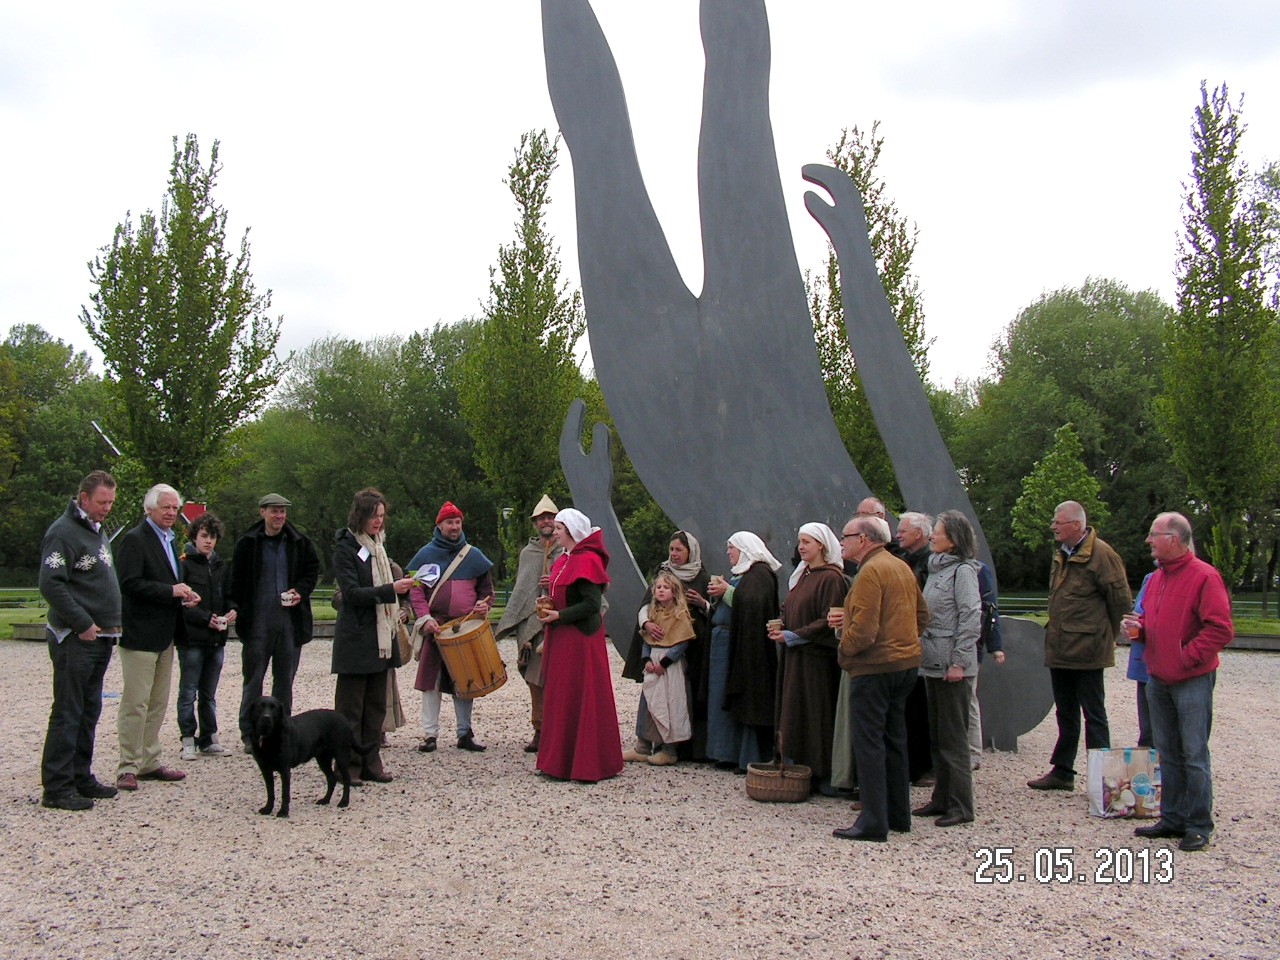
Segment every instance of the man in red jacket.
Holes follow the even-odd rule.
[[[1147,692],[1156,747],[1160,753],[1162,782],[1161,817],[1155,824],[1137,828],[1134,835],[1150,838],[1181,838],[1179,848],[1185,852],[1205,849],[1212,831],[1212,781],[1208,742],[1219,653],[1233,638],[1230,599],[1218,570],[1194,555],[1190,522],[1179,513],[1161,513],[1155,520],[1146,539],[1158,568],[1148,584],[1140,617],[1126,616],[1126,623],[1137,622],[1140,639],[1146,640],[1145,659],[1150,676]]]

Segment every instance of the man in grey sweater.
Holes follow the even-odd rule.
[[[117,484],[109,473],[96,470],[85,477],[66,511],[49,528],[42,543],[38,587],[49,607],[47,641],[53,668],[53,701],[42,759],[43,807],[75,811],[93,808],[94,800],[115,798],[117,790],[96,780],[91,769],[97,724],[101,711],[103,679],[121,631],[122,604],[110,543],[102,527],[114,504]]]

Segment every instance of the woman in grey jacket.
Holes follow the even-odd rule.
[[[981,628],[981,607],[974,533],[966,516],[953,510],[940,513],[930,539],[929,575],[923,591],[930,613],[930,623],[921,639],[923,656],[919,674],[925,678],[932,757],[936,780],[931,802],[912,811],[916,816],[937,816],[936,826],[947,827],[974,821],[972,779],[967,732],[969,709],[969,679],[977,674],[977,645]]]

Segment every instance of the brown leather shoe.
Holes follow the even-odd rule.
[[[116,786],[118,790],[131,791],[136,791],[138,788],[138,779],[133,773],[124,773],[117,776]]]
[[[540,744],[540,731],[535,731],[535,732],[532,738],[523,748],[525,753],[534,753],[538,752]]]
[[[178,782],[184,780],[186,776],[185,772],[161,766],[149,771],[138,775],[138,780],[152,780],[166,782]]]
[[[1032,789],[1039,790],[1051,790],[1074,791],[1075,776],[1063,776],[1052,770],[1041,777],[1027,781],[1027,786]]]
[[[393,776],[384,770],[375,771],[364,770],[360,776],[364,780],[380,783],[389,783],[393,781]]]

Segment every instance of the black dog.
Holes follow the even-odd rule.
[[[287,817],[289,812],[291,769],[314,758],[326,777],[327,791],[316,803],[328,805],[339,779],[343,785],[343,794],[337,806],[348,807],[351,782],[350,769],[353,757],[362,758],[374,749],[357,744],[348,720],[335,710],[315,709],[291,717],[286,714],[280,700],[264,695],[250,706],[249,718],[252,732],[250,747],[266,784],[267,802],[258,812],[264,815],[270,814],[275,804],[274,773],[279,773],[281,781],[281,804],[277,817]]]

